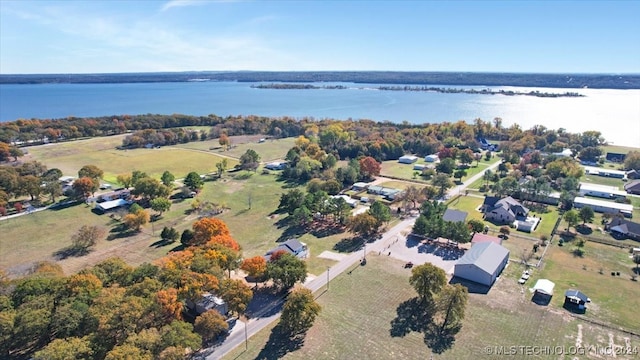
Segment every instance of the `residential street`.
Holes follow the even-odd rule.
[[[316,293],[320,290],[326,289],[328,272],[329,281],[342,273],[358,264],[366,253],[383,251],[401,237],[404,238],[402,233],[410,230],[415,222],[416,218],[408,218],[393,227],[383,234],[381,238],[371,243],[367,243],[363,250],[352,253],[315,278],[305,283],[305,286],[313,292]],[[225,355],[236,347],[241,345],[245,340],[245,324],[238,320],[223,343],[213,348],[207,349],[206,355],[202,357],[208,360],[220,359]],[[281,300],[268,309],[265,309],[265,313],[273,313],[273,309],[277,313],[264,317],[250,319],[247,328],[247,335],[249,338],[261,330],[272,322],[279,318],[282,305],[285,300]],[[481,172],[466,180],[464,183],[453,188],[448,191],[448,198],[463,193],[467,187],[482,177],[486,170],[498,168],[500,161],[488,167]]]

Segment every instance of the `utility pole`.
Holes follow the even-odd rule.
[[[330,273],[330,268],[328,265],[327,270],[327,292],[329,289],[330,274],[329,271]]]
[[[245,321],[244,324],[245,342],[245,350],[248,350],[248,332],[247,328],[248,324],[248,319],[245,315],[244,317]]]

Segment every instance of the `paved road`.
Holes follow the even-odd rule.
[[[371,243],[367,243],[363,250],[352,253],[315,278],[305,283],[305,287],[309,288],[314,293],[326,287],[328,277],[330,286],[330,280],[336,277],[348,269],[359,263],[365,254],[371,252],[378,252],[383,250],[401,236],[402,232],[411,228],[415,222],[415,218],[409,218],[402,221],[383,234],[381,238]],[[241,345],[245,340],[245,323],[238,321],[224,342],[218,346],[209,350],[205,357],[208,360],[220,359],[236,347]],[[280,308],[285,300],[281,300],[264,312],[272,313],[276,310],[275,314],[266,317],[250,319],[247,329],[247,336],[250,337],[258,332],[280,317]],[[479,173],[468,179],[464,183],[453,188],[448,191],[448,196],[454,196],[463,193],[467,187],[482,177],[485,170],[498,168],[499,162],[488,167]]]

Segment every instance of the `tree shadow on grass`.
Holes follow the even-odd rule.
[[[393,337],[404,337],[413,331],[422,333],[424,337],[424,343],[435,353],[440,354],[451,348],[455,340],[455,336],[459,331],[461,327],[458,325],[448,328],[443,329],[433,322],[433,311],[432,306],[426,305],[418,296],[402,302],[397,308],[397,317],[391,321],[390,335]]]
[[[432,317],[427,307],[423,305],[422,301],[417,296],[401,303],[396,310],[397,314],[396,318],[391,321],[390,335],[393,337],[404,337],[412,331],[423,332],[425,324],[430,324],[432,321]]]
[[[593,233],[593,229],[589,226],[585,224],[581,224],[576,226],[576,231],[583,235],[589,235]]]
[[[284,330],[281,325],[277,325],[273,329],[267,342],[258,355],[257,355],[256,359],[272,360],[281,359],[287,354],[301,348],[304,344],[305,337],[306,333],[292,334]]]
[[[434,324],[430,323],[426,328],[424,332],[424,342],[433,352],[437,354],[441,354],[447,350],[451,348],[455,341],[455,335],[460,331],[461,327],[460,325],[455,326],[450,328],[441,329],[441,327]]]
[[[125,224],[120,224],[110,229],[109,234],[106,239],[109,241],[133,236],[137,234],[138,232],[134,230],[128,229]]]
[[[365,242],[363,238],[355,236],[357,237],[353,237],[347,238],[341,240],[333,246],[333,250],[340,252],[340,253],[351,252],[355,251],[361,248]]]
[[[151,247],[153,247],[158,248],[173,244],[176,242],[174,241],[162,239],[161,239],[157,241],[148,246]]]
[[[55,251],[53,255],[56,260],[63,260],[70,257],[80,257],[89,254],[90,250],[86,248],[71,246]]]

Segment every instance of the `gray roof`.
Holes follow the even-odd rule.
[[[268,251],[266,255],[269,255],[277,251],[283,250],[289,253],[295,254],[298,251],[304,247],[304,246],[299,240],[295,239],[290,239],[283,243],[282,243],[277,247]]]
[[[474,265],[486,272],[492,274],[499,268],[504,258],[509,256],[509,250],[502,246],[492,242],[475,243],[471,249],[466,252],[465,255],[458,260],[457,265]]]
[[[467,212],[457,210],[453,209],[447,209],[443,215],[443,219],[444,221],[455,222],[463,222],[465,221],[468,214]]]
[[[570,289],[565,292],[565,297],[570,297],[577,298],[584,302],[587,302],[588,298],[585,294],[579,291],[579,290]]]

